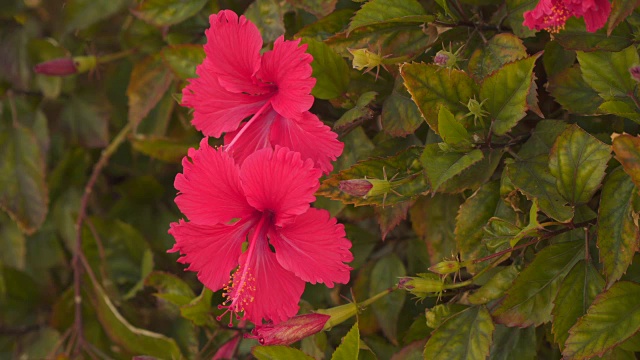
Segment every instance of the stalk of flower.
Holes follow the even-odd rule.
[[[310,208],[309,203],[315,200],[314,193],[318,189],[321,172],[310,159],[303,160],[300,154],[278,146],[259,150],[248,156],[240,167],[226,150],[210,148],[205,137],[197,150],[191,149],[183,162],[184,172],[176,176],[175,185],[179,192],[175,202],[189,220],[171,224],[169,232],[177,242],[170,252],[179,252],[183,255],[178,261],[190,264],[187,270],[197,271],[199,280],[213,291],[224,289],[225,302],[219,307],[234,316],[259,324],[266,320],[276,324],[296,314],[305,282],[322,283],[332,288],[335,283],[348,283],[351,268],[344,263],[353,260],[350,250],[351,244],[345,237],[344,227],[329,215],[328,211]],[[243,244],[248,238],[247,250],[242,252]],[[230,280],[229,274],[236,268]]]
[[[191,79],[189,84],[183,89],[183,105],[194,109],[193,125],[207,136],[220,137],[224,134],[225,150],[231,152],[238,165],[242,163],[248,156],[257,150],[268,147],[283,146],[300,153],[304,159],[312,159],[318,168],[328,174],[333,168],[331,163],[342,153],[343,144],[337,140],[337,135],[316,116],[308,111],[315,100],[310,93],[315,83],[311,69],[312,56],[306,53],[307,45],[299,46],[300,40],[288,41],[281,36],[275,42],[272,50],[260,55],[263,42],[258,29],[253,23],[229,10],[224,10],[210,16],[211,27],[206,31],[207,43],[204,47],[206,58],[196,71],[198,78]]]

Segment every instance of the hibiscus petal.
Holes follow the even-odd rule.
[[[255,222],[254,218],[237,222],[233,225],[226,225],[220,224],[211,226],[205,225],[199,225],[181,220],[177,223],[172,223],[169,232],[176,239],[176,244],[169,252],[180,252],[183,256],[178,259],[179,262],[191,264],[186,270],[197,271],[198,279],[206,286],[213,291],[217,291],[228,283],[231,271],[237,266],[242,249],[242,245],[251,227]]]
[[[611,5],[608,0],[593,0],[591,1],[586,1],[583,3],[591,3],[591,7],[590,7],[585,11],[583,16],[585,21],[586,27],[587,32],[594,32],[603,27],[606,23],[610,14],[611,10]]]
[[[233,219],[249,217],[255,210],[248,204],[241,187],[238,168],[229,154],[220,149],[215,149],[209,146],[206,138],[201,141],[199,150],[190,149],[188,155],[192,161],[185,157],[182,162],[184,169],[183,173],[177,175],[174,184],[179,193],[175,200],[176,204],[189,220],[195,223],[210,225],[229,222]]]
[[[270,241],[275,249],[278,262],[286,269],[292,272],[303,280],[312,283],[324,283],[329,287],[334,287],[334,282],[346,284],[349,280],[351,267],[343,263],[353,261],[353,256],[349,250],[351,246],[351,242],[345,238],[344,226],[337,223],[336,218],[331,218],[328,211],[311,208],[305,213],[296,217],[295,221],[284,226],[280,229],[273,229],[270,234]]]
[[[272,148],[270,138],[270,133],[271,127],[276,115],[275,111],[271,110],[270,112],[262,116],[251,123],[243,123],[237,131],[227,133],[224,138],[225,145],[228,145],[245,126],[249,126],[229,151],[232,153],[235,163],[239,165],[243,163],[246,158],[258,150],[265,148]]]
[[[299,308],[298,304],[305,287],[304,281],[282,267],[277,260],[275,255],[269,248],[266,239],[260,239],[256,246],[256,255],[250,261],[255,262],[249,266],[254,270],[255,286],[255,296],[254,301],[245,306],[245,318],[255,324],[261,324],[263,319],[277,323],[284,321],[295,315]],[[241,263],[245,260],[241,256]]]
[[[220,84],[228,91],[238,93],[260,94],[266,92],[265,85],[257,82],[254,76],[261,66],[260,53],[263,43],[260,33],[256,26],[243,16],[238,17],[233,11],[223,10],[210,16],[210,27],[205,33],[208,41],[204,47],[207,58],[210,62]]]
[[[271,143],[274,145],[279,145],[301,153],[303,159],[312,159],[321,170],[326,173],[330,173],[333,168],[331,162],[336,160],[343,150],[344,144],[337,139],[337,134],[319,120],[317,116],[309,112],[304,112],[301,117],[294,119],[288,119],[281,116],[277,116],[271,128]]]
[[[182,105],[194,109],[192,124],[206,136],[220,137],[223,132],[236,131],[242,120],[255,113],[265,104],[270,96],[266,95],[254,96],[242,93],[235,93],[228,91],[220,85],[213,70],[213,65],[208,57],[196,70],[198,78],[190,79],[190,83],[183,89]]]
[[[312,72],[311,63],[313,59],[311,55],[306,53],[307,45],[298,46],[301,40],[287,41],[281,36],[275,41],[273,50],[265,53],[262,58],[262,65],[257,75],[262,81],[275,84],[278,90],[271,100],[272,105],[277,112],[283,116],[289,118],[297,117],[303,112],[309,110],[315,98],[310,93],[317,80],[311,77]]]
[[[280,226],[293,220],[294,217],[307,211],[310,202],[315,201],[314,193],[319,187],[320,169],[315,169],[312,159],[302,160],[300,153],[291,151],[289,149],[276,146],[275,150],[268,148],[260,150],[247,157],[241,166],[240,175],[241,184],[249,204],[258,210],[264,212],[271,212],[275,215],[274,225]]]

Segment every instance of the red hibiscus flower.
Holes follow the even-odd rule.
[[[299,153],[280,147],[262,149],[249,155],[239,167],[228,152],[210,147],[205,137],[198,150],[190,149],[189,158],[183,160],[184,172],[176,176],[175,187],[180,191],[175,202],[189,220],[171,224],[170,232],[177,242],[170,252],[178,251],[183,255],[178,261],[190,264],[187,270],[197,271],[199,280],[214,291],[224,288],[226,300],[222,308],[257,324],[265,320],[277,323],[286,320],[297,313],[299,300],[306,282],[323,283],[330,287],[336,283],[348,283],[350,267],[343,263],[352,261],[351,244],[345,237],[344,227],[324,210],[310,208],[309,203],[315,200],[314,193],[319,186],[320,171],[310,159],[303,160]],[[248,242],[246,251],[242,251],[244,242]],[[230,273],[234,271],[229,282]]]
[[[332,171],[332,163],[342,152],[343,144],[337,140],[337,136],[314,115],[308,112],[315,98],[309,93],[315,84],[311,69],[312,56],[306,53],[306,45],[299,46],[299,41],[286,41],[282,36],[276,40],[272,50],[259,55],[263,44],[258,28],[243,16],[238,17],[233,11],[225,10],[210,16],[210,28],[206,31],[207,43],[204,47],[206,58],[196,71],[198,78],[192,79],[183,90],[183,105],[194,109],[193,125],[207,136],[220,137],[225,132],[225,148],[233,153],[234,159],[240,164],[255,150],[280,145],[301,153],[303,159],[312,159],[318,168],[326,172]],[[246,123],[241,124],[243,120],[250,117]]]
[[[541,0],[533,10],[524,13],[524,20],[523,24],[531,29],[539,30],[546,29],[554,34],[563,28],[567,19],[572,16],[584,18],[587,31],[594,32],[603,27],[605,24],[611,11],[611,5],[608,0]]]

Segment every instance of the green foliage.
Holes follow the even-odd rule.
[[[583,19],[573,16],[556,34],[523,26],[523,14],[537,6],[539,0],[377,0],[361,1],[279,0],[229,1],[203,0],[69,0],[57,7],[45,1],[6,0],[0,6],[0,262],[0,358],[33,359],[130,359],[135,356],[168,359],[254,358],[263,359],[585,359],[589,358],[634,359],[640,351],[639,289],[640,189],[640,101],[637,74],[629,69],[639,65],[640,1],[611,0],[612,10],[603,29],[587,33]],[[175,205],[174,180],[189,149],[198,147],[203,135],[192,126],[193,112],[181,106],[183,89],[203,61],[208,17],[221,9],[229,9],[253,22],[262,34],[263,53],[272,49],[275,38],[300,39],[313,57],[314,103],[310,110],[336,133],[345,146],[331,173],[323,176],[313,207],[326,209],[343,225],[354,256],[350,282],[329,288],[321,284],[306,284],[298,313],[318,312],[332,315],[324,330],[290,345],[265,346],[243,335],[252,332],[256,324],[220,317],[225,289],[208,289],[178,259],[168,225],[183,217]],[[34,65],[59,58],[82,60],[83,71],[63,77],[34,73]],[[350,180],[377,185],[364,196],[343,190]],[[223,139],[208,138],[211,146],[222,146]],[[441,63],[436,54],[455,56]]]

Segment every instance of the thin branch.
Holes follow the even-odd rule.
[[[81,284],[83,265],[81,260],[84,256],[82,248],[82,226],[86,216],[88,202],[99,175],[107,164],[109,159],[126,139],[128,134],[132,128],[130,123],[128,123],[116,136],[108,146],[103,150],[99,159],[93,169],[84,191],[81,201],[75,228],[76,230],[75,252],[72,261],[72,268],[74,276],[74,291],[75,317],[73,326],[77,337],[77,344],[75,347],[75,355],[79,355],[79,351],[86,346],[84,337],[82,319],[82,307]]]

